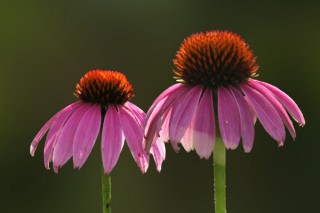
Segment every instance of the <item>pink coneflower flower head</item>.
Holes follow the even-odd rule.
[[[74,168],[80,169],[83,165],[91,152],[100,131],[102,128],[101,143],[102,160],[105,173],[109,174],[112,170],[117,162],[125,141],[125,139],[133,157],[143,173],[146,173],[149,163],[149,157],[144,150],[142,146],[143,138],[143,125],[145,117],[145,113],[138,107],[128,101],[135,96],[132,94],[133,88],[122,73],[113,71],[93,70],[84,75],[76,86],[74,94],[80,100],[64,108],[55,115],[43,126],[34,139],[29,150],[33,157],[37,146],[44,134],[48,131],[44,148],[44,163],[47,170],[52,161],[54,170],[57,174],[59,168],[62,167],[72,156]],[[159,143],[155,143],[151,150],[155,159],[158,171],[160,171],[162,162],[165,157],[165,148],[163,144]]]
[[[179,150],[178,143],[181,143],[186,151],[195,150],[201,158],[209,158],[214,148],[216,133],[216,128],[220,130],[221,137],[227,149],[234,149],[238,146],[241,138],[245,152],[250,152],[252,148],[254,139],[254,125],[257,117],[270,136],[282,146],[285,140],[285,126],[294,140],[297,135],[288,113],[302,126],[306,123],[304,117],[295,102],[286,94],[273,85],[253,79],[257,74],[258,68],[255,57],[249,47],[241,37],[234,33],[226,31],[211,31],[204,33],[196,33],[183,41],[174,61],[175,68],[174,73],[178,83],[165,90],[154,102],[148,111],[145,126],[145,147],[148,152],[153,144],[159,140],[164,141],[170,141],[175,151]]]

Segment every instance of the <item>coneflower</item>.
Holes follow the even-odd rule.
[[[139,107],[128,101],[135,96],[132,94],[133,88],[122,73],[113,71],[93,70],[84,75],[76,86],[74,94],[80,100],[64,108],[51,118],[41,129],[34,139],[29,150],[33,157],[37,146],[44,134],[48,131],[44,148],[44,163],[47,170],[51,161],[54,170],[57,174],[59,169],[72,157],[74,168],[80,169],[87,159],[95,143],[101,128],[102,130],[101,139],[101,150],[103,166],[103,180],[104,186],[110,190],[110,177],[104,175],[109,175],[117,162],[124,144],[125,139],[135,161],[139,167],[143,174],[146,172],[149,164],[149,158],[142,146],[143,138],[143,127],[145,114]],[[154,154],[157,170],[160,171],[162,162],[165,157],[165,148],[163,144],[159,142],[152,146],[151,151]],[[104,204],[104,212],[108,212],[111,207]],[[109,208],[105,210],[106,205]],[[104,202],[110,202],[105,200]]]
[[[217,170],[221,164],[224,174],[225,156],[225,148],[234,149],[238,147],[241,138],[243,147],[245,152],[250,152],[252,148],[254,139],[254,127],[257,117],[264,128],[273,139],[277,141],[279,146],[283,145],[286,136],[285,126],[294,140],[296,136],[295,129],[289,117],[288,112],[302,127],[305,123],[304,117],[295,102],[286,94],[274,86],[254,79],[257,75],[258,67],[256,63],[256,57],[242,38],[234,33],[226,31],[210,31],[210,32],[194,34],[183,41],[174,61],[175,68],[174,73],[178,83],[165,90],[154,102],[147,113],[145,128],[145,146],[147,153],[158,140],[170,142],[175,150],[179,150],[179,142],[187,152],[194,149],[201,158],[208,159],[216,146],[214,153],[215,163],[215,174]],[[216,204],[217,212],[225,212],[225,196],[224,201]],[[216,187],[216,198],[219,199],[219,192],[224,193],[224,188],[216,179],[216,184],[220,189]],[[216,135],[220,136],[224,145],[216,143]],[[216,134],[216,129],[221,131]],[[217,117],[218,124],[215,123]]]

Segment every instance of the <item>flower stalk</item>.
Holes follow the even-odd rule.
[[[224,145],[221,139],[217,139],[214,150],[213,158],[214,162],[214,187],[215,207],[215,213],[226,213],[226,173],[225,169],[226,163],[226,150]]]
[[[111,175],[107,175],[104,173],[104,169],[102,165],[101,176],[102,174],[102,199],[103,209],[103,213],[111,213]]]

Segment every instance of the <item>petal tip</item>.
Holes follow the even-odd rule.
[[[50,170],[50,162],[45,162],[44,165],[45,169]]]
[[[211,153],[208,155],[204,156],[204,159],[207,160],[210,158],[211,154]]]
[[[250,148],[244,148],[244,153],[249,154],[250,153],[252,149]]]
[[[80,167],[79,163],[75,163],[74,161],[73,169],[76,170],[80,170],[81,166]]]
[[[171,141],[170,140],[172,147],[176,153],[179,153],[180,149],[180,146],[179,148],[178,143]]]
[[[144,174],[148,171],[147,170],[146,168],[140,168],[142,174]]]
[[[151,149],[152,145],[149,143],[143,143],[146,145],[143,145],[143,149],[145,150],[146,154],[150,155],[151,151]]]
[[[280,141],[278,145],[279,149],[280,148],[284,146],[284,142],[282,141]]]
[[[53,169],[55,174],[58,174],[59,172],[59,166],[54,166]]]
[[[156,169],[158,173],[160,173],[162,168],[162,161],[160,164],[156,166]]]
[[[234,144],[230,146],[229,149],[234,150],[238,147],[238,144]]]
[[[208,159],[206,157],[201,155],[202,156],[198,155],[200,159],[200,160],[204,159]]]
[[[35,147],[31,145],[30,148],[30,154],[33,158],[34,157],[36,148]]]

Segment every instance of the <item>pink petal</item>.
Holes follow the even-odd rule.
[[[91,106],[88,105],[88,109],[82,117],[79,123],[74,137],[73,146],[73,158],[74,168],[78,168],[80,169],[83,165],[88,157],[93,147],[98,135],[100,129],[101,123],[101,110],[99,105],[95,104]]]
[[[170,140],[169,133],[169,125],[171,117],[172,112],[172,108],[171,108],[167,110],[163,116],[163,121],[161,127],[161,129],[159,133],[160,135],[160,139],[165,142],[168,142]]]
[[[192,139],[194,147],[200,158],[208,159],[213,151],[214,146],[215,142],[215,124],[214,109],[212,95],[212,90],[208,87],[203,94],[199,103],[199,105],[195,114],[192,130]]]
[[[49,169],[49,164],[52,160],[53,153],[57,139],[65,123],[69,117],[77,108],[83,104],[82,102],[77,102],[75,103],[70,105],[63,109],[63,111],[55,120],[50,128],[50,129],[46,138],[44,150],[44,164],[45,168]]]
[[[64,108],[57,113],[48,121],[46,123],[40,130],[35,137],[32,142],[30,148],[30,152],[31,156],[34,156],[34,154],[39,143],[42,138],[47,131],[52,125],[52,124],[60,115],[61,114],[66,111],[70,110],[70,108],[76,108],[80,103],[80,101],[77,102],[72,104]]]
[[[125,139],[122,131],[120,122],[116,108],[114,106],[110,105],[106,113],[104,120],[102,134],[102,157],[104,169],[105,173],[108,174],[110,173],[116,164],[119,158],[122,149],[124,144],[124,139]]]
[[[148,117],[148,113],[145,123],[145,127],[144,129],[145,135],[143,143],[143,147],[144,146],[147,153],[149,153],[152,145],[154,144],[158,137],[159,137],[157,133],[159,131],[160,133],[161,125],[161,119],[162,113],[161,115],[163,105],[165,104],[167,97],[164,98],[164,99],[159,102],[158,103],[153,110],[153,111]]]
[[[127,101],[125,105],[125,107],[131,111],[135,116],[138,123],[139,123],[142,129],[144,126],[145,119],[146,117],[146,113],[137,106],[128,101]]]
[[[248,102],[251,106],[255,112],[265,130],[269,133],[271,137],[275,139],[280,145],[284,142],[285,138],[285,130],[283,124],[279,115],[275,109],[269,101],[260,93],[255,90],[249,86],[245,84],[241,84],[241,88],[245,94]]]
[[[272,85],[265,82],[254,80],[251,79],[251,81],[255,81],[258,82],[264,86],[272,92],[273,94],[282,104],[295,120],[302,126],[306,125],[305,124],[305,120],[303,115],[301,111],[297,105],[292,98],[291,98],[285,93],[276,87]]]
[[[149,152],[150,149],[152,145],[157,139],[159,136],[161,128],[161,119],[163,115],[170,108],[171,108],[174,103],[178,101],[185,95],[187,90],[189,90],[189,87],[181,84],[176,84],[168,89],[164,92],[162,94],[166,93],[166,97],[165,95],[160,95],[161,97],[162,98],[158,97],[155,102],[148,111],[146,118],[144,131],[145,135],[145,142],[144,146],[146,151]]]
[[[61,113],[60,112],[62,111],[60,111],[55,115],[42,127],[33,140],[30,147],[30,152],[31,156],[34,156],[34,154],[40,141],[44,135],[51,126],[52,124],[57,118]]]
[[[149,161],[149,157],[143,149],[142,145],[143,137],[143,132],[139,124],[136,120],[134,115],[129,111],[125,108],[119,105],[118,109],[118,113],[121,125],[128,145],[133,157],[138,165],[141,171],[144,173],[146,172],[148,167]]]
[[[166,156],[165,144],[161,141],[160,142],[160,138],[158,138],[158,139],[153,145],[151,148],[150,153],[152,153],[156,166],[157,171],[159,172],[161,171],[161,167],[164,160]]]
[[[189,126],[185,132],[184,136],[181,139],[181,144],[187,153],[188,152],[193,151],[194,147],[192,135],[192,131],[194,119],[195,116],[192,117],[194,118],[192,118]],[[179,148],[177,143],[174,143],[174,149],[177,153],[179,150]]]
[[[78,108],[76,109],[65,123],[65,124],[61,130],[59,136],[58,136],[56,144],[53,151],[53,159],[52,157],[54,171],[58,174],[58,169],[64,165],[72,156],[73,141],[78,124],[83,115],[87,110],[88,109],[88,105],[87,104],[83,104]]]
[[[179,100],[176,105],[172,109],[172,114],[171,119],[169,125],[169,129],[170,141],[173,145],[178,143],[182,140],[181,139],[185,133],[190,124],[191,120],[198,105],[202,90],[203,89],[199,86],[195,86],[190,89],[189,90],[184,97]]]
[[[293,139],[297,138],[296,137],[296,133],[293,124],[288,115],[286,111],[281,104],[274,96],[272,92],[265,87],[264,86],[264,85],[259,82],[255,81],[249,81],[248,84],[262,94],[265,98],[269,99],[268,100],[274,107],[277,111],[286,127],[287,127]]]
[[[241,131],[240,126],[240,117],[238,107],[237,107],[235,99],[231,93],[230,94],[229,88],[227,89],[223,87],[219,87],[218,92],[218,114],[220,131],[222,139],[226,147],[226,148],[235,149],[238,145],[240,141],[240,135]]]
[[[251,151],[253,145],[254,139],[254,129],[255,115],[254,117],[252,111],[250,108],[247,102],[243,96],[238,90],[233,87],[229,88],[235,99],[239,110],[241,125],[241,132],[243,147],[245,151],[247,153]]]
[[[179,83],[178,83],[176,84],[175,84],[166,89],[165,91],[161,93],[153,103],[149,109],[147,113],[147,115],[146,119],[148,120],[151,115],[153,111],[160,101],[161,101],[165,98],[172,95],[173,94],[182,89],[184,89],[185,86],[183,84]]]

